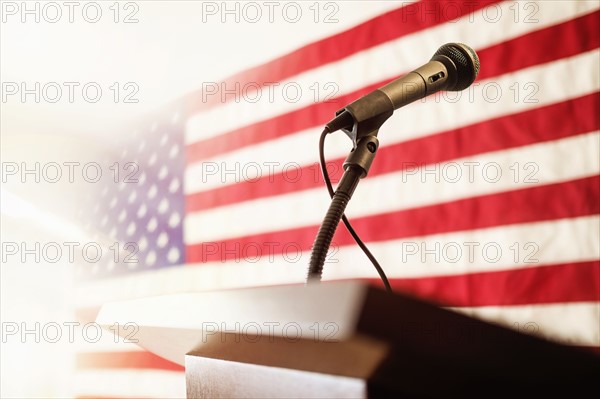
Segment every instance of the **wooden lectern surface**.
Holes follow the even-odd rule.
[[[223,329],[246,328],[249,335],[256,330],[256,324],[263,331],[270,331],[271,335],[282,336],[288,332],[283,329],[288,328],[290,334],[296,330],[301,334],[298,338],[311,339],[316,335],[326,337],[335,331],[335,339],[342,340],[352,334],[368,287],[358,282],[344,282],[315,286],[284,286],[230,290],[215,292],[199,292],[169,295],[110,303],[103,306],[97,318],[99,324],[107,328],[115,323],[135,323],[139,329],[135,337],[141,346],[183,366],[186,353],[202,344],[208,337]],[[122,331],[124,337],[128,331]]]
[[[356,282],[347,281],[309,286],[284,286],[174,295],[109,304],[102,308],[97,321],[107,327],[117,323],[134,322],[140,327],[137,336],[140,346],[185,366],[188,397],[461,397],[470,396],[497,397],[533,395],[577,395],[597,388],[594,382],[600,370],[600,357],[513,331],[397,294],[390,295],[379,289]]]

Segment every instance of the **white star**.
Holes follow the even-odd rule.
[[[168,221],[169,226],[172,228],[173,228],[177,227],[180,223],[181,219],[179,213],[176,211],[174,211],[171,215]]]
[[[171,181],[168,188],[169,192],[174,193],[178,190],[180,186],[180,182],[178,178],[176,177],[171,180]]]
[[[167,198],[163,198],[160,202],[158,208],[158,212],[161,214],[165,214],[169,207],[169,203],[167,199]]]
[[[159,180],[163,180],[167,177],[168,173],[168,169],[166,165],[163,165],[160,169],[158,175]]]
[[[152,217],[149,221],[147,225],[147,230],[148,232],[152,232],[156,230],[157,226],[157,221],[155,217]]]
[[[175,247],[171,247],[169,251],[168,250],[167,258],[169,262],[174,263],[178,261],[180,257],[180,254],[179,250]]]
[[[157,192],[157,188],[155,184],[153,184],[150,188],[147,195],[149,199],[153,199],[156,196]]]
[[[135,232],[136,230],[136,226],[134,222],[130,222],[127,228],[126,233],[128,236],[132,236]]]
[[[169,152],[169,156],[170,158],[174,158],[178,155],[179,151],[179,146],[176,144],[172,146]]]
[[[139,208],[137,212],[138,219],[144,217],[147,211],[147,207],[145,203],[143,203]]]
[[[156,254],[154,251],[150,251],[146,257],[146,264],[149,266],[153,266],[156,261]]]
[[[158,247],[160,248],[164,248],[167,244],[169,240],[168,237],[168,236],[165,232],[161,232],[158,237],[156,242]]]

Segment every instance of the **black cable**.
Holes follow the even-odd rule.
[[[377,271],[387,291],[391,293],[392,291],[389,281],[384,271],[374,256],[360,238],[345,215],[343,213],[342,219],[347,229],[358,245],[360,247],[371,262]],[[324,145],[326,136],[330,133],[326,127],[321,134],[319,141],[319,157],[322,174],[330,196],[333,200],[334,195],[334,191],[327,169],[324,152]]]

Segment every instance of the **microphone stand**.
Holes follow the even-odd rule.
[[[351,151],[343,164],[344,172],[342,177],[336,189],[330,205],[318,232],[317,236],[313,245],[307,279],[307,283],[316,283],[320,282],[324,265],[328,250],[338,225],[347,205],[351,198],[358,184],[360,179],[366,177],[376,154],[379,144],[377,137],[379,128],[357,139],[356,145]]]

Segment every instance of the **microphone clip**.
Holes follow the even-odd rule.
[[[362,171],[360,178],[366,177],[369,171],[379,146],[379,142],[377,136],[378,130],[375,130],[372,135],[366,136],[358,140],[357,144],[347,157],[343,164],[343,167],[346,172],[350,168],[357,168]]]
[[[360,98],[336,112],[336,116],[326,125],[330,132],[336,131],[341,129],[352,141],[355,150],[359,140],[367,136],[376,136],[379,129],[394,112],[394,108],[388,96],[379,90],[376,90]]]

